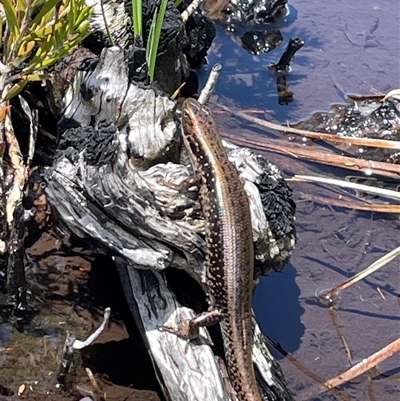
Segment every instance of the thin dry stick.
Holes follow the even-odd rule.
[[[398,247],[393,250],[382,257],[373,263],[368,267],[342,283],[329,290],[324,291],[320,294],[320,298],[321,297],[328,300],[332,299],[332,296],[342,290],[352,285],[368,276],[381,268],[394,259],[400,255],[400,247]]]
[[[245,135],[238,137],[226,132],[222,132],[222,136],[229,139],[234,143],[241,145],[245,145],[255,150],[268,151],[272,150],[308,160],[351,170],[362,171],[368,175],[377,174],[398,179],[400,176],[400,166],[395,164],[367,160],[327,153],[320,150],[312,149],[292,143],[278,144],[271,140],[265,137],[257,138],[253,136],[249,139]]]
[[[300,195],[302,200],[311,200],[332,206],[336,206],[351,209],[368,211],[382,213],[400,213],[400,205],[392,204],[369,203],[363,202],[356,202],[333,198],[321,196],[316,194],[312,195],[303,193]]]
[[[209,100],[214,90],[220,74],[222,69],[222,65],[220,63],[216,63],[212,68],[212,69],[207,80],[206,84],[202,90],[198,99],[199,104],[206,104]]]
[[[99,387],[97,381],[90,368],[86,367],[85,370],[91,383],[94,388],[99,389]]]
[[[232,114],[238,115],[243,118],[254,123],[275,131],[286,132],[311,138],[342,143],[371,147],[376,147],[392,149],[400,149],[400,141],[380,140],[381,139],[364,138],[342,137],[337,135],[310,131],[290,127],[289,125],[285,126],[277,124],[252,116],[246,114],[240,111],[234,112],[225,106],[218,105]]]
[[[330,389],[338,386],[349,381],[365,372],[374,367],[378,364],[382,362],[391,356],[395,353],[400,351],[400,338],[399,338],[388,345],[352,367],[346,371],[340,374],[336,377],[329,380],[324,383],[324,386]]]
[[[200,5],[203,1],[204,0],[193,0],[186,9],[181,13],[181,17],[184,23],[188,20],[188,19],[193,13]]]
[[[400,89],[396,89],[389,92],[383,97],[381,101],[383,102],[384,101],[391,97],[392,97],[398,100],[400,99]]]
[[[400,200],[400,194],[399,192],[371,186],[367,185],[359,184],[343,180],[336,179],[325,177],[313,176],[299,175],[295,175],[295,176],[287,180],[291,181],[310,182],[314,182],[326,184],[339,186],[344,188],[348,188],[369,193],[386,197],[398,200]]]
[[[329,308],[329,313],[330,317],[332,320],[333,326],[335,329],[339,339],[341,342],[345,350],[346,355],[348,359],[349,363],[351,363],[353,357],[353,353],[349,345],[346,340],[342,329],[342,325],[340,323],[338,314],[336,310],[332,307]]]

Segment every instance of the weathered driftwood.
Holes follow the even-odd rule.
[[[38,112],[30,108],[26,100],[20,96],[13,98],[13,106],[18,105],[13,120],[9,102],[2,102],[10,87],[10,81],[12,70],[0,62],[0,263],[7,266],[7,286],[10,294],[13,298],[17,309],[24,309],[26,305],[25,292],[27,287],[24,266],[24,245],[23,240],[25,233],[25,225],[31,215],[29,210],[24,210],[22,203],[24,188],[28,178],[30,165],[34,154],[38,124]],[[23,121],[18,121],[19,125],[24,127],[24,137],[17,138],[13,125],[18,119]],[[23,154],[21,149],[27,147],[27,154]],[[6,163],[3,158],[4,154],[8,155]]]
[[[171,333],[158,330],[162,325],[172,325],[182,319],[193,316],[193,312],[180,305],[166,284],[163,270],[173,267],[183,269],[199,282],[205,290],[203,263],[205,245],[202,237],[203,221],[195,187],[185,192],[177,189],[192,173],[186,157],[180,165],[180,132],[174,102],[153,90],[129,83],[122,50],[114,47],[104,50],[93,71],[79,72],[65,100],[66,107],[60,126],[59,148],[53,167],[46,172],[48,199],[59,216],[75,235],[93,240],[117,257],[120,265],[125,263],[128,267],[119,269],[126,295],[156,367],[156,371],[167,398],[173,400],[216,400],[231,399],[209,345],[202,339],[190,344]],[[240,172],[249,195],[257,259],[264,264],[259,273],[266,272],[272,267],[280,269],[287,260],[295,241],[293,217],[294,207],[290,194],[276,167],[247,149],[241,149],[229,144],[229,156]],[[267,399],[291,400],[280,374],[260,335],[256,335],[254,354],[262,387],[266,389]],[[147,273],[137,269],[150,269]]]

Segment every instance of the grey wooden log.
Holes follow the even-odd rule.
[[[193,312],[180,305],[165,283],[163,271],[171,267],[183,269],[206,289],[203,264],[206,245],[202,236],[204,227],[196,188],[183,192],[176,188],[190,176],[192,170],[187,158],[183,155],[181,165],[179,121],[176,116],[175,103],[156,91],[129,83],[122,51],[118,48],[105,48],[95,69],[87,73],[79,72],[65,99],[65,112],[60,124],[61,138],[53,166],[46,171],[48,198],[54,210],[69,229],[78,237],[94,240],[102,247],[125,261],[128,272],[122,279],[132,309],[155,365],[155,370],[167,398],[171,400],[216,400],[233,399],[225,385],[226,379],[218,373],[220,364],[215,359],[207,342],[202,340],[189,344],[172,333],[158,330],[163,325],[168,325],[193,316]],[[263,158],[246,149],[228,145],[230,159],[237,167],[245,183],[245,188],[249,196],[257,259],[267,265],[258,272],[266,272],[272,267],[280,269],[287,260],[295,242],[295,236],[292,205],[268,212],[270,199],[262,198],[270,187],[285,185],[277,168]],[[291,399],[277,366],[268,352],[260,334],[256,336],[253,351],[262,387],[268,399],[287,400]],[[152,285],[143,288],[138,269],[151,269]],[[283,204],[290,191],[286,187],[277,196]]]

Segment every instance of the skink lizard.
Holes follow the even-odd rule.
[[[262,401],[255,376],[252,358],[252,312],[251,305],[253,285],[254,255],[251,220],[248,199],[237,170],[229,161],[226,151],[222,144],[219,133],[209,108],[200,104],[195,99],[185,99],[182,109],[184,142],[194,167],[200,179],[200,199],[205,220],[207,253],[206,258],[207,284],[213,305],[219,313],[227,367],[230,379],[240,401]]]

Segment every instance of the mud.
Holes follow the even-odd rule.
[[[94,400],[140,400],[155,401],[160,400],[158,387],[149,358],[142,346],[139,335],[131,318],[116,271],[111,260],[105,256],[93,254],[86,243],[74,243],[66,253],[57,249],[61,243],[51,233],[45,232],[41,237],[28,251],[34,262],[27,272],[30,300],[29,304],[33,317],[29,324],[18,330],[18,324],[4,323],[0,325],[1,366],[0,387],[0,399],[9,401],[18,399],[35,400],[70,401],[89,396]],[[67,333],[75,335],[77,339],[84,340],[98,327],[102,319],[104,308],[108,306],[112,309],[110,324],[95,342],[81,352],[75,351],[73,367],[64,389],[56,389],[56,377],[59,367],[60,355]],[[26,385],[21,397],[17,392],[21,385]],[[87,368],[94,374],[94,380],[90,381]]]

